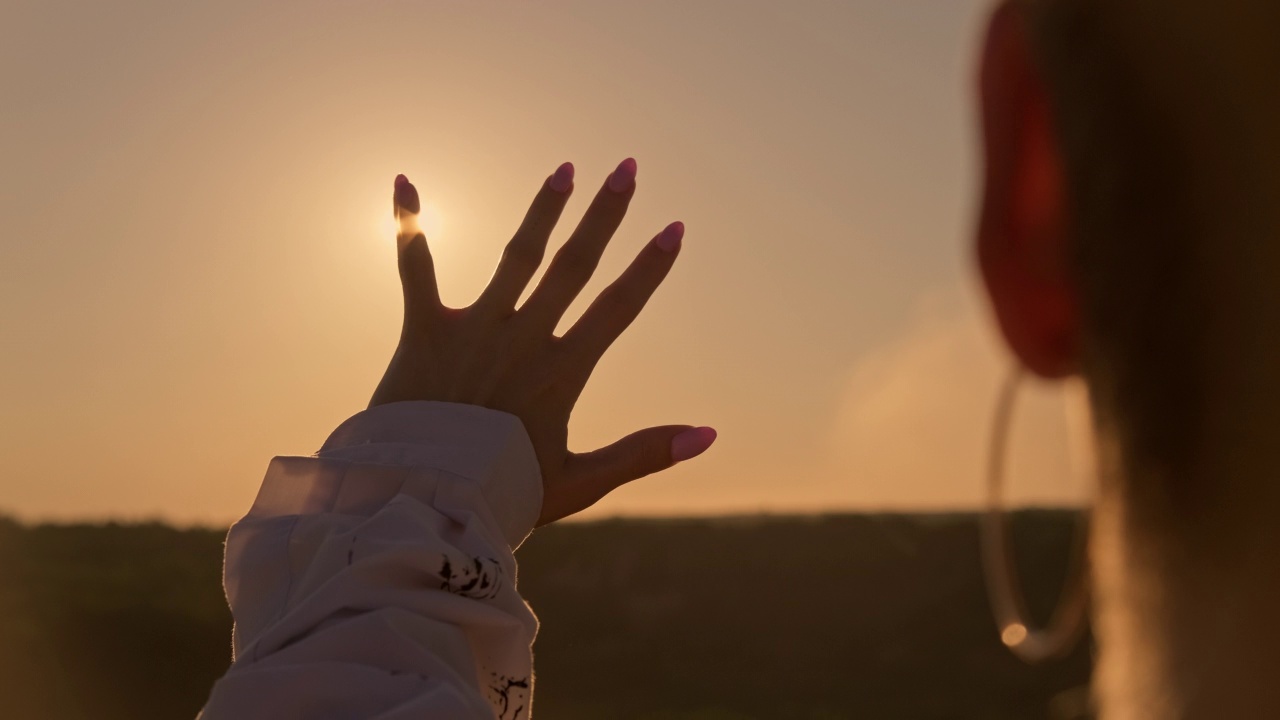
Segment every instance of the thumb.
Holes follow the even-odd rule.
[[[633,433],[610,445],[588,453],[572,455],[566,464],[564,488],[567,492],[562,497],[546,499],[540,524],[545,524],[585,509],[616,488],[626,483],[669,468],[674,465],[702,454],[716,441],[717,433],[713,428],[676,425],[650,428]]]
[[[691,459],[705,452],[717,438],[717,432],[709,427],[695,427],[681,425],[655,427],[635,432],[608,446],[591,452],[572,456],[565,473],[569,479],[604,489],[600,496],[623,484],[666,469],[680,462]]]

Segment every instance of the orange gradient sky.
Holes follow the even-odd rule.
[[[28,519],[164,517],[182,523],[226,523],[247,509],[271,455],[312,453],[336,424],[365,405],[398,337],[399,297],[387,216],[393,176],[406,172],[435,214],[434,251],[445,301],[462,306],[476,295],[542,179],[565,159],[578,165],[578,191],[565,217],[574,221],[608,171],[626,155],[639,159],[639,188],[630,214],[583,300],[601,289],[657,230],[677,218],[689,227],[680,263],[637,323],[602,362],[573,419],[571,448],[589,450],[641,426],[666,423],[714,424],[722,439],[705,457],[622,489],[587,515],[967,507],[979,503],[987,421],[1005,356],[989,326],[967,251],[978,169],[970,82],[988,2],[686,0],[518,2],[66,2],[6,2],[0,27],[0,511]],[[1018,499],[1047,503],[1077,496],[1068,476],[1056,391],[1030,401],[1018,437]]]

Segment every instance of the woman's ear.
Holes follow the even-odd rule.
[[[1005,2],[993,13],[981,65],[980,89],[985,165],[985,180],[976,244],[981,273],[1001,329],[1010,348],[1030,371],[1045,378],[1057,378],[1075,373],[1078,365],[1079,313],[1076,290],[1071,269],[1065,180],[1060,150],[1051,115],[1047,90],[1032,57],[1024,12],[1016,2]]]

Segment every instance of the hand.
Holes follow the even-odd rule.
[[[600,357],[638,315],[678,257],[684,231],[683,223],[673,222],[645,246],[626,271],[594,301],[578,322],[562,338],[553,335],[558,322],[593,274],[606,247],[624,217],[635,188],[636,162],[628,158],[610,175],[566,244],[559,250],[529,299],[517,309],[516,303],[541,264],[550,235],[572,191],[574,168],[567,162],[545,181],[519,229],[507,245],[491,283],[472,306],[458,310],[441,305],[432,259],[425,236],[417,230],[416,217],[420,209],[416,188],[402,175],[396,178],[393,207],[399,222],[399,266],[405,301],[404,323],[400,343],[372,400],[370,407],[400,401],[442,401],[477,405],[513,414],[523,421],[539,461],[544,487],[544,502],[538,525],[549,523],[587,508],[618,486],[701,454],[716,440],[713,428],[675,425],[643,429],[599,450],[578,455],[567,450],[567,426],[573,408]]]

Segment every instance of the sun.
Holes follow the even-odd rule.
[[[440,241],[443,225],[443,217],[438,206],[432,203],[424,203],[421,208],[421,212],[416,216],[411,216],[399,222],[389,213],[385,212],[381,213],[382,218],[380,237],[393,239],[401,232],[420,232],[426,236],[429,241]]]

